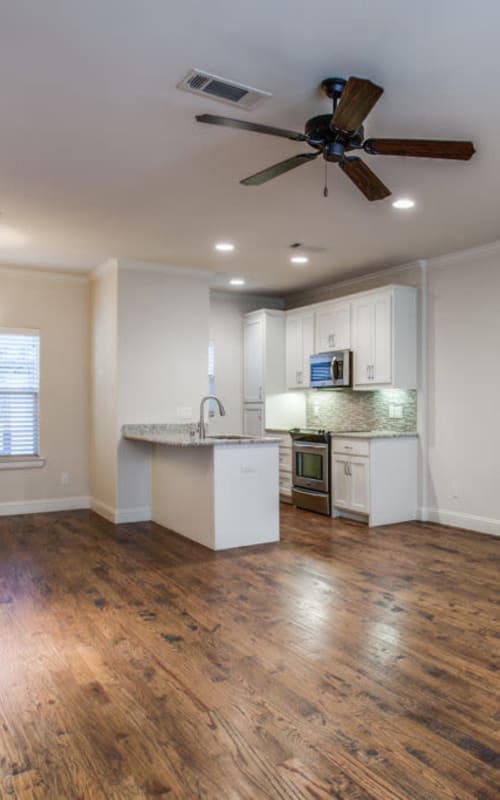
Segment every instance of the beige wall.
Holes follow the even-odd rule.
[[[428,324],[429,468],[428,506],[430,519],[500,533],[500,429],[499,408],[500,386],[500,243],[495,246],[482,248],[429,262]]]
[[[91,310],[90,397],[90,479],[92,503],[96,510],[107,511],[108,516],[112,515],[116,502],[116,455],[118,428],[116,403],[117,399],[116,373],[117,367],[117,313],[118,279],[116,263],[110,262],[101,271],[94,275],[90,285]]]
[[[44,468],[24,470],[0,470],[0,511],[8,512],[10,504],[29,503],[36,504],[43,500],[49,509],[53,500],[62,499],[61,508],[64,504],[80,506],[88,501],[89,488],[88,469],[88,397],[89,375],[88,367],[89,295],[87,279],[63,274],[32,271],[18,268],[0,268],[0,327],[39,328],[41,339],[40,407],[40,451],[46,462]],[[69,485],[61,484],[61,473],[68,473]]]

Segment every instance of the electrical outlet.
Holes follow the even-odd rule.
[[[400,405],[391,404],[389,407],[389,417],[392,418],[402,418],[403,416],[403,407],[404,406]]]
[[[456,499],[459,497],[459,489],[458,484],[455,480],[451,483],[451,487],[452,497]]]
[[[65,472],[62,472],[60,478],[61,485],[66,486],[70,485],[70,477],[69,473]]]

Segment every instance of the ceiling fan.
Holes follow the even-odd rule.
[[[364,138],[363,122],[382,94],[384,89],[366,79],[351,77],[347,80],[340,78],[328,78],[322,82],[321,87],[329,98],[333,100],[333,114],[324,114],[313,117],[306,122],[304,134],[280,128],[209,114],[195,116],[198,122],[237,128],[307,143],[317,152],[302,153],[291,157],[240,181],[244,185],[259,185],[315,159],[320,155],[328,162],[335,162],[368,200],[373,201],[388,197],[392,193],[360,157],[346,155],[353,151],[361,150],[370,155],[386,155],[446,159],[469,160],[475,152],[473,144],[467,141],[424,140],[420,139]]]

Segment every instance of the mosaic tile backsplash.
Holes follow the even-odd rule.
[[[308,427],[342,431],[386,430],[391,431],[415,431],[417,427],[417,390],[390,389],[374,391],[358,391],[344,389],[342,390],[319,390],[307,392],[306,403],[306,423]],[[402,407],[403,416],[399,419],[389,416],[391,406]]]

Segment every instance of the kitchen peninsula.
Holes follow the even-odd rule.
[[[152,446],[152,493],[151,517],[154,522],[214,550],[254,545],[279,541],[279,438],[269,437],[216,436],[200,438],[195,425],[166,425],[123,425],[122,436],[127,439]]]

